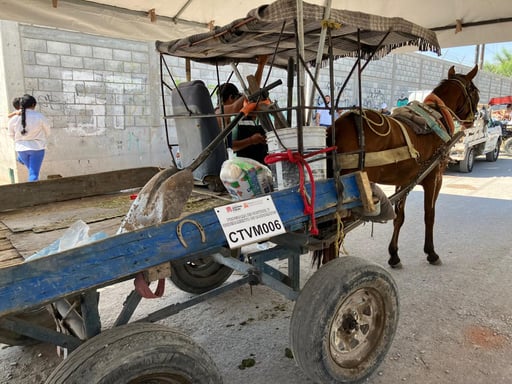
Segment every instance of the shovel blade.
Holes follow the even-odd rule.
[[[149,180],[147,184],[142,188],[137,197],[133,202],[117,233],[122,233],[153,225],[179,217],[193,190],[194,182],[192,171],[188,169],[179,170],[173,167],[162,170]]]

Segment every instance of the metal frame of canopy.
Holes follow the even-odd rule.
[[[278,0],[273,3],[261,6],[250,11],[245,18],[238,19],[222,27],[218,27],[207,33],[194,35],[171,41],[157,41],[155,45],[162,58],[168,55],[217,66],[235,62],[255,63],[258,55],[270,55],[270,65],[288,69],[288,99],[287,108],[283,109],[288,115],[287,121],[291,122],[290,113],[295,110],[298,130],[298,143],[299,153],[303,151],[302,129],[306,121],[305,111],[317,108],[306,104],[304,81],[307,75],[312,82],[313,89],[308,100],[310,104],[316,90],[325,99],[317,82],[319,68],[325,64],[329,64],[330,74],[331,94],[334,94],[333,83],[334,76],[333,65],[334,60],[341,57],[351,57],[355,59],[354,64],[331,106],[331,115],[336,110],[342,93],[356,71],[358,76],[358,97],[361,101],[361,74],[371,60],[381,58],[397,48],[413,45],[417,46],[419,50],[439,53],[440,49],[435,33],[401,18],[391,18],[331,8],[331,1],[327,0],[325,6],[314,5],[298,0]],[[292,106],[293,84],[293,73],[297,75],[297,106]],[[360,132],[360,168],[364,163],[364,137]],[[315,66],[315,73],[310,72]]]

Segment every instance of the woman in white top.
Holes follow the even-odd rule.
[[[39,172],[44,158],[47,142],[47,138],[50,133],[50,126],[46,117],[39,112],[34,110],[37,103],[35,98],[30,95],[25,95],[20,99],[21,113],[11,118],[8,125],[9,135],[14,139],[16,152],[18,156],[17,160],[27,167],[29,173],[29,177],[28,181],[37,181],[39,178]]]

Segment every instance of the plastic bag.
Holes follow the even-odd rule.
[[[272,192],[272,173],[268,167],[252,159],[243,157],[234,157],[225,161],[222,165],[220,173],[220,177],[225,187],[234,200],[241,200],[250,198],[267,193]]]
[[[106,238],[107,234],[103,232],[99,232],[89,237],[89,227],[83,220],[78,220],[69,227],[60,238],[56,240],[48,246],[25,259],[25,261],[29,261],[63,251]]]

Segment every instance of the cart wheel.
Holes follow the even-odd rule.
[[[475,148],[471,147],[466,154],[465,158],[459,162],[459,171],[463,173],[468,173],[472,172],[475,158],[475,154],[474,149]]]
[[[177,287],[186,292],[197,294],[203,293],[213,289],[223,284],[233,273],[233,269],[225,266],[214,261],[209,257],[205,257],[184,263],[171,262],[171,274],[170,279]]]
[[[498,140],[495,147],[493,151],[486,153],[486,161],[491,162],[496,162],[499,156],[501,144],[501,140]]]
[[[111,384],[124,383],[128,384],[145,383],[200,384],[219,384],[223,382],[218,370],[213,361],[204,350],[189,337],[180,332],[158,324],[146,323],[133,323],[108,330],[94,337],[83,344],[70,354],[68,358],[60,363],[47,380],[45,384]]]
[[[333,260],[321,268],[308,280],[300,294],[293,310],[290,328],[290,339],[294,356],[298,364],[312,381],[326,383],[362,383],[381,363],[390,347],[395,334],[399,313],[399,302],[396,284],[389,273],[383,268],[359,258],[346,256]]]

